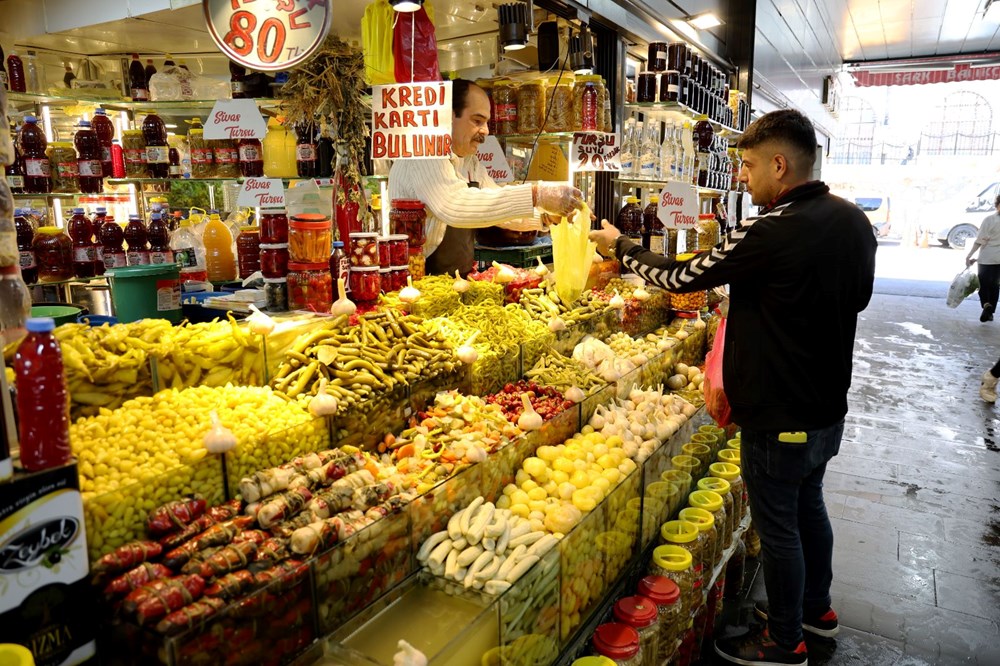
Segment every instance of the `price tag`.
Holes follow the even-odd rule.
[[[452,106],[452,83],[448,81],[373,86],[372,103],[372,159],[423,159],[432,158],[445,159],[451,156]]]
[[[204,139],[230,139],[237,140],[245,138],[263,139],[266,133],[266,124],[255,102],[249,99],[238,99],[234,100],[220,100],[216,102],[204,126]]]
[[[282,179],[256,178],[247,178],[244,182],[237,198],[237,205],[249,207],[283,208],[285,204],[285,194]]]
[[[203,9],[209,33],[217,46],[232,60],[256,71],[277,71],[290,69],[305,61],[320,47],[330,30],[332,19],[332,0],[203,0]]]
[[[513,175],[512,170],[496,137],[489,135],[483,144],[481,144],[477,152],[477,157],[491,178],[498,183],[504,183],[513,181]]]
[[[571,155],[573,168],[576,172],[599,171],[620,171],[621,167],[620,156],[621,147],[616,134],[612,133],[584,132],[576,132],[574,136]]]
[[[679,182],[670,182],[661,190],[657,213],[657,217],[668,228],[687,229],[696,227],[698,212],[698,195],[693,185]]]

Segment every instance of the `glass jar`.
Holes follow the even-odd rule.
[[[661,480],[675,483],[678,487],[681,494],[685,497],[689,495],[692,489],[693,478],[689,472],[679,469],[665,470],[661,475]]]
[[[659,664],[667,664],[675,651],[681,628],[680,623],[681,612],[680,591],[676,583],[667,577],[661,576],[647,575],[638,582],[638,593],[653,601],[657,605],[659,633],[658,650],[652,663]]]
[[[271,312],[284,312],[288,310],[288,301],[287,278],[283,277],[280,278],[263,278],[266,303],[266,309]]]
[[[191,167],[191,174],[192,178],[211,178],[215,175],[213,152],[210,142],[204,138],[204,130],[201,128],[191,128],[188,133],[188,141],[190,153]]]
[[[641,662],[642,666],[656,666],[659,649],[659,637],[660,631],[657,606],[651,599],[640,595],[621,598],[614,604],[613,613],[616,620],[635,629],[639,636]]]
[[[668,60],[668,44],[665,42],[650,42],[648,50],[647,68],[654,72],[661,72],[667,70]]]
[[[51,142],[48,149],[52,185],[51,192],[66,193],[78,192],[80,188],[78,177],[79,176],[77,156],[76,150],[71,142]]]
[[[713,436],[716,442],[712,445],[713,455],[713,460],[718,451],[722,449],[726,443],[725,433],[724,429],[712,424],[706,424],[698,427],[698,433]]]
[[[697,245],[698,249],[703,251],[713,249],[721,240],[721,229],[719,223],[714,214],[704,214],[699,215],[697,229]]]
[[[391,267],[389,275],[390,285],[385,291],[399,291],[407,285],[407,279],[409,276],[409,272],[407,264],[400,266],[395,266]]]
[[[148,176],[148,170],[146,162],[146,142],[143,134],[141,130],[127,130],[123,131],[122,145],[125,164],[125,174],[127,178],[144,178]]]
[[[686,622],[694,606],[695,578],[692,568],[692,560],[690,552],[679,546],[670,544],[657,546],[653,552],[649,574],[668,578],[676,584],[679,590],[681,608],[680,617],[682,622]],[[700,590],[700,579],[698,579],[699,586]]]
[[[546,102],[548,113],[548,117],[545,122],[544,127],[545,132],[569,132],[574,130],[574,112],[575,108],[573,90],[568,80],[564,79],[557,84],[553,82],[546,88]]]
[[[426,215],[424,204],[418,200],[393,199],[391,203],[390,216],[390,226],[392,235],[407,235],[409,248],[422,247],[425,242],[425,229]]]
[[[380,267],[380,252],[379,248],[378,235],[373,232],[359,232],[350,234],[349,259],[351,267]]]
[[[255,226],[242,226],[236,240],[238,271],[240,279],[245,279],[254,273],[260,270],[260,242],[259,229]]]
[[[640,103],[648,103],[655,102],[657,98],[657,87],[656,74],[653,72],[639,72],[637,79],[637,101]]]
[[[213,153],[215,178],[237,178],[240,176],[239,155],[238,149],[235,141],[231,139],[222,139],[218,140],[207,141]]]
[[[407,237],[405,234],[393,234],[386,237],[386,244],[389,249],[390,266],[402,266],[408,263],[408,254],[407,250],[408,246]]]
[[[287,214],[285,209],[265,209],[260,211],[260,243],[270,244],[288,243],[288,221]]]
[[[69,236],[59,227],[41,227],[36,230],[32,244],[38,270],[38,282],[51,282],[68,280],[74,277],[73,256],[73,244]]]
[[[291,262],[314,264],[328,262],[332,240],[332,227],[330,218],[322,214],[310,213],[292,216],[289,222],[289,258]]]
[[[260,254],[259,260],[260,268],[264,278],[269,278],[274,279],[286,277],[288,272],[289,256],[288,243],[278,244],[263,244],[259,244]]]
[[[518,85],[512,81],[506,80],[499,80],[494,83],[493,92],[493,99],[496,116],[496,135],[501,136],[518,134]]]
[[[714,553],[713,566],[721,559],[723,548],[725,527],[727,520],[723,499],[719,494],[712,491],[696,490],[689,497],[689,505],[694,508],[699,508],[710,512],[714,519],[713,529],[717,540]]]
[[[305,310],[324,313],[329,312],[333,299],[332,279],[327,261],[316,263],[302,263],[290,262],[288,266],[287,283],[289,308],[293,310]]]
[[[669,70],[660,75],[659,100],[662,102],[671,103],[675,103],[679,102],[680,96],[680,74],[675,70]]]
[[[592,641],[592,645],[596,656],[603,656],[609,658],[618,666],[642,666],[643,664],[638,632],[630,626],[616,622],[599,625],[595,631]]]
[[[351,299],[358,304],[370,304],[376,302],[381,292],[381,283],[380,270],[378,266],[369,267],[352,267],[349,274],[349,280],[351,292]]]
[[[378,257],[378,265],[382,268],[390,268],[392,265],[390,249],[388,238],[387,236],[377,237]]]
[[[708,542],[706,538],[699,538],[699,529],[697,525],[685,520],[671,520],[662,524],[660,532],[662,544],[677,546],[687,551],[691,557],[692,584],[695,588],[690,600],[691,604],[687,611],[693,611],[701,602],[701,593],[704,574],[706,545]]]
[[[700,591],[704,591],[714,570],[719,540],[713,515],[707,511],[693,507],[686,507],[678,513],[680,519],[695,526],[698,531],[698,541],[702,544],[703,565],[700,569],[696,566],[696,573],[700,575]]]
[[[518,134],[535,134],[542,131],[545,117],[546,99],[545,85],[541,80],[522,83],[518,89]]]
[[[380,292],[384,294],[392,291],[391,286],[391,267],[383,267],[379,266]]]
[[[717,494],[722,498],[725,520],[720,530],[722,539],[720,548],[724,550],[731,547],[736,523],[735,504],[729,482],[720,478],[709,476],[699,480],[697,486],[699,490],[709,491]]]
[[[415,248],[411,247],[408,250],[408,266],[409,274],[415,281],[426,276],[426,259],[423,254],[422,247]]]
[[[730,484],[730,488],[734,504],[734,527],[738,528],[742,521],[746,511],[746,502],[745,487],[741,475],[741,471],[739,466],[728,463],[720,462],[714,462],[709,467],[709,474],[714,477],[720,478],[725,480]]]
[[[690,475],[692,479],[698,478],[698,471],[700,466],[700,462],[696,457],[681,454],[671,458],[671,464],[673,469],[684,471]]]
[[[730,463],[739,467],[741,464],[741,454],[740,450],[727,447],[728,448],[718,451],[717,458],[719,462]]]
[[[668,45],[667,52],[668,50],[667,66],[668,70],[676,70],[682,73],[686,72],[689,61],[689,53],[687,44],[683,42],[673,42]]]
[[[692,442],[688,442],[681,446],[681,454],[696,458],[699,462],[697,471],[692,473],[693,477],[698,478],[704,475],[711,460],[711,455],[712,451],[710,447],[702,443]]]

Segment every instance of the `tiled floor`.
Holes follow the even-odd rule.
[[[844,629],[836,641],[810,642],[810,664],[874,666],[924,666],[930,664],[1000,665],[1000,405],[990,406],[978,399],[978,377],[1000,357],[1000,322],[978,323],[978,304],[971,299],[956,310],[947,309],[942,299],[876,295],[859,323],[848,425],[840,454],[829,465],[825,483],[826,497],[835,532],[833,599]],[[759,583],[753,594],[764,596]]]

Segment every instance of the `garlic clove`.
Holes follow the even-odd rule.
[[[580,403],[586,399],[586,395],[583,390],[576,386],[571,386],[564,394],[565,398],[574,402],[575,403]]]
[[[343,278],[338,278],[337,282],[338,294],[338,299],[332,305],[330,311],[332,315],[345,315],[350,316],[356,313],[357,307],[353,302],[346,298],[344,282]]]
[[[614,296],[610,299],[609,304],[611,308],[616,309],[623,309],[625,306],[625,302],[624,298],[620,294],[616,288],[614,291]]]
[[[566,325],[563,319],[557,315],[556,315],[551,318],[549,322],[548,327],[551,332],[556,332],[561,331],[566,329]]]
[[[222,424],[216,411],[212,410],[210,414],[212,425],[208,432],[203,437],[204,445],[210,454],[223,454],[232,449],[237,445],[237,438],[233,432]]]
[[[538,266],[534,268],[534,272],[538,275],[543,277],[549,274],[550,272],[549,270],[542,261],[540,256],[536,257],[538,264]]]
[[[632,296],[636,299],[640,301],[645,301],[649,299],[651,295],[643,286],[639,286],[638,288],[634,290]]]
[[[453,283],[452,287],[454,291],[461,294],[466,292],[470,289],[470,285],[469,281],[461,277],[459,271],[456,269],[455,274],[456,279]]]
[[[499,264],[497,261],[492,262],[492,266],[497,269],[497,273],[494,278],[494,282],[506,284],[514,281],[517,277],[513,270],[508,266]]]
[[[248,326],[251,332],[260,335],[269,335],[274,329],[276,324],[272,317],[261,311],[251,303],[249,307],[252,313],[247,319]]]
[[[412,303],[418,300],[421,295],[420,291],[412,285],[412,276],[407,276],[407,286],[400,290],[399,295],[400,302],[408,303]]]
[[[327,381],[325,378],[320,380],[319,388],[316,395],[310,401],[308,406],[309,412],[315,416],[329,416],[337,413],[339,405],[337,399],[326,391],[327,385]]]

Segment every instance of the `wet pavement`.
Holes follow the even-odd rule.
[[[877,293],[859,321],[850,409],[840,454],[830,462],[825,481],[826,499],[835,534],[833,601],[843,629],[836,641],[809,639],[810,665],[921,666],[932,664],[1000,665],[1000,405],[987,405],[978,396],[979,378],[1000,356],[1000,322],[980,324],[978,303],[973,297],[955,311],[946,307],[943,299],[902,296],[877,284]],[[765,598],[762,582],[757,579],[750,597]],[[739,617],[748,618],[746,605]]]

